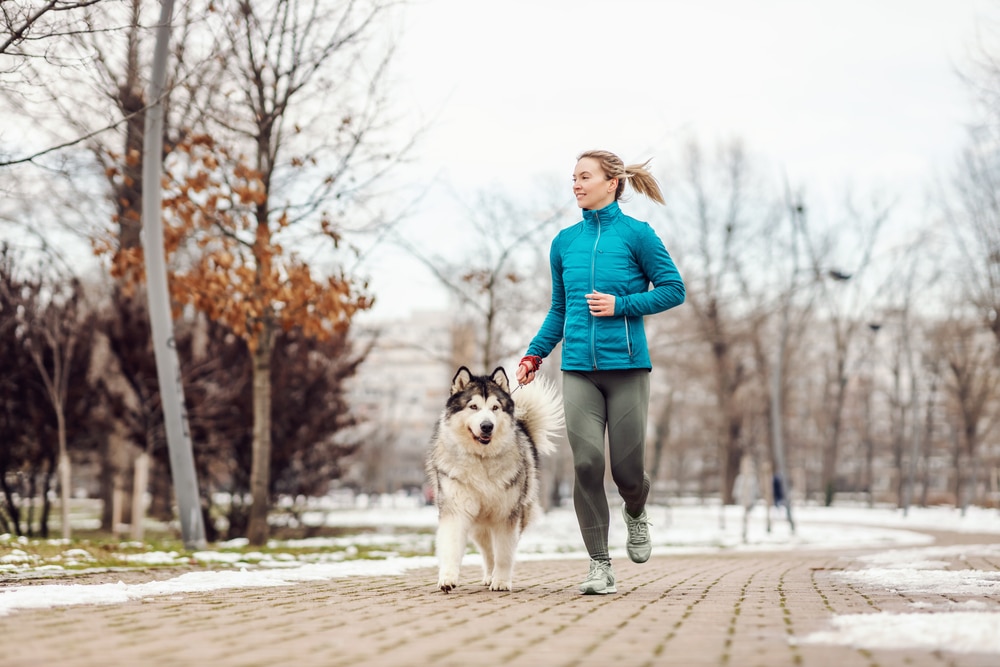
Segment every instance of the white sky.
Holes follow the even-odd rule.
[[[396,73],[403,105],[419,118],[435,119],[415,155],[418,175],[441,178],[471,199],[478,190],[502,188],[511,195],[529,191],[537,178],[555,180],[569,196],[569,175],[578,152],[597,147],[614,151],[630,162],[654,157],[654,170],[669,191],[669,175],[683,144],[693,136],[708,147],[738,137],[773,173],[822,196],[834,197],[850,186],[864,191],[887,190],[902,197],[921,198],[928,184],[953,164],[972,110],[968,91],[959,81],[957,69],[967,69],[979,29],[989,33],[1000,8],[993,0],[763,0],[751,3],[734,0],[620,0],[613,3],[589,0],[514,0],[499,4],[462,0],[418,0],[408,8],[401,32]],[[428,273],[388,248],[376,253],[372,261],[397,270],[373,272],[378,301],[376,316],[441,305]],[[410,240],[432,238],[461,247],[454,234],[462,224],[438,199],[408,221],[402,231]]]
[[[971,508],[964,518],[952,508],[913,508],[906,518],[897,510],[842,507],[796,507],[797,534],[791,535],[786,522],[777,520],[767,534],[761,506],[752,511],[747,544],[741,541],[741,507],[676,506],[650,506],[651,535],[657,555],[756,551],[877,548],[871,555],[845,561],[845,569],[835,575],[859,589],[891,589],[905,594],[936,593],[942,600],[930,609],[927,603],[915,604],[912,613],[882,613],[833,616],[829,628],[793,641],[850,645],[862,648],[913,648],[1000,654],[1000,606],[1000,572],[952,568],[951,561],[972,556],[994,562],[1000,559],[1000,542],[939,547],[930,545],[931,538],[916,531],[930,529],[1000,536],[1000,517],[995,510]],[[166,580],[142,584],[57,584],[7,585],[0,589],[0,617],[23,610],[86,604],[119,604],[138,599],[241,587],[295,586],[304,582],[346,577],[402,575],[415,568],[433,568],[437,562],[430,556],[404,558],[392,555],[398,550],[431,552],[432,535],[406,532],[413,528],[434,529],[437,511],[411,499],[367,508],[316,512],[303,518],[343,527],[376,525],[397,526],[397,532],[275,543],[278,553],[243,556],[242,563],[235,554],[208,550],[194,556],[216,570],[186,573]],[[549,512],[526,532],[518,549],[520,561],[557,558],[586,559],[573,511],[566,508]],[[296,555],[296,547],[326,544],[369,544],[385,549],[386,561],[345,561]],[[0,560],[0,571],[23,572],[31,567],[15,553]],[[176,553],[155,552],[142,560],[159,564],[187,561]],[[625,544],[624,526],[612,521],[610,544]],[[63,556],[84,563],[87,551],[73,547]],[[612,558],[625,558],[624,548],[612,548]],[[475,564],[478,556],[466,555],[464,564]],[[6,543],[18,540],[8,535],[0,537]],[[967,598],[964,602],[949,601],[959,596]]]
[[[595,147],[611,149],[630,162],[649,158],[668,195],[683,144],[695,137],[707,148],[735,138],[743,140],[755,161],[778,180],[785,175],[814,198],[834,199],[849,187],[862,191],[884,190],[913,205],[924,198],[928,185],[950,169],[964,138],[963,124],[972,118],[971,98],[956,72],[967,70],[981,33],[988,44],[1000,28],[1000,3],[996,0],[722,0],[510,0],[501,4],[458,0],[412,0],[394,23],[398,36],[392,93],[397,114],[407,128],[429,123],[429,130],[412,155],[412,166],[399,175],[405,184],[438,183],[398,232],[407,239],[453,257],[474,251],[446,185],[470,200],[486,189],[536,201],[540,187],[572,204],[569,176],[577,153]],[[445,297],[428,271],[397,248],[382,242],[359,269],[370,277],[378,305],[368,317],[382,318],[446,306]]]

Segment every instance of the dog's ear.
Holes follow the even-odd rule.
[[[508,377],[503,367],[498,367],[492,372],[491,380],[499,386],[506,392],[510,392]]]
[[[463,390],[472,380],[472,375],[470,370],[464,366],[461,366],[453,378],[451,389],[451,394],[453,395]]]

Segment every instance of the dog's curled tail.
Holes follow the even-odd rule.
[[[553,439],[564,424],[564,417],[562,400],[553,382],[545,377],[537,377],[533,382],[520,388],[513,396],[515,404],[515,419],[522,423],[523,427],[529,435],[540,454],[551,454],[557,449]]]

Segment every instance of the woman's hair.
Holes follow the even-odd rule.
[[[615,194],[615,201],[619,200],[623,194],[626,181],[630,182],[635,191],[660,204],[664,204],[665,202],[658,183],[648,169],[649,160],[640,164],[625,165],[622,159],[613,153],[602,150],[591,150],[581,154],[577,159],[588,158],[596,159],[608,179],[615,178],[619,179]]]

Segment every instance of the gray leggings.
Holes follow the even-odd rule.
[[[605,430],[607,435],[612,477],[629,513],[635,516],[643,510],[649,491],[650,481],[644,470],[645,437],[649,397],[649,371],[645,369],[585,372],[569,371],[563,372],[563,396],[568,439],[572,450],[575,470],[574,504],[583,540],[592,559],[608,559],[609,505],[604,486],[605,470]]]

